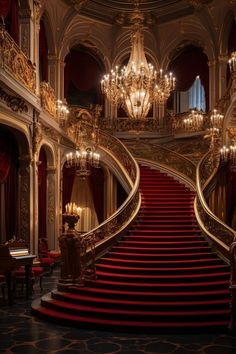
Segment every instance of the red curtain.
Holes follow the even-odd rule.
[[[66,57],[65,61],[64,82],[64,94],[66,98],[68,103],[82,106],[86,107],[91,105],[90,104],[103,104],[104,100],[104,97],[101,92],[100,82],[102,77],[102,70],[97,60],[90,54],[82,50],[78,50],[72,49]]]
[[[100,168],[93,168],[92,166],[91,170],[92,172],[90,178],[90,185],[93,197],[94,205],[95,210],[97,215],[98,221],[101,224],[104,220],[104,177],[103,170]]]
[[[18,191],[18,156],[19,156],[17,143],[13,135],[9,131],[5,130],[1,130],[0,135],[0,182],[4,183],[5,199],[5,215],[6,233],[7,239],[11,239],[13,235],[17,236],[17,213]]]
[[[18,0],[11,0],[10,2],[10,6],[7,13],[6,12],[5,21],[5,27],[6,29],[18,45],[19,43],[19,9]],[[0,9],[1,8],[1,4],[0,5]],[[0,1],[0,3],[1,3],[1,0]]]
[[[39,42],[39,55],[40,75],[40,80],[48,82],[48,46],[47,42],[45,26],[44,27],[44,23],[41,19],[40,23]]]
[[[42,147],[40,151],[39,158],[40,163],[38,166],[38,237],[41,238],[46,238],[46,217],[47,203],[46,198],[47,194],[46,190],[47,186],[47,159],[45,151]]]
[[[187,91],[191,86],[195,80],[197,75],[199,75],[205,90],[206,100],[206,110],[208,110],[209,104],[209,74],[208,59],[205,53],[203,53],[202,49],[197,47],[189,46],[184,49],[182,53],[175,58],[172,62],[169,67],[169,71],[172,71],[176,79],[176,89],[179,91]]]
[[[62,206],[63,212],[65,212],[65,205],[71,201],[71,197],[72,191],[75,175],[75,168],[73,167],[68,168],[67,169],[66,164],[64,164],[63,171],[63,186],[62,201],[63,205]]]
[[[17,44],[19,44],[19,9],[18,0],[12,0],[11,13],[10,33],[10,34],[13,39],[14,39]]]
[[[0,16],[6,17],[8,14],[10,10],[11,6],[11,4],[12,0],[0,0]]]
[[[11,165],[12,151],[11,142],[8,138],[8,137],[5,132],[0,132],[0,183],[4,183],[7,178],[8,177]]]

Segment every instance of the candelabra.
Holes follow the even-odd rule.
[[[230,147],[224,146],[220,149],[220,162],[223,163],[228,163],[231,165],[229,166],[235,167],[236,165],[236,145],[232,145],[228,146]]]
[[[68,225],[68,229],[67,233],[74,233],[75,229],[75,226],[80,218],[80,216],[81,208],[76,205],[75,203],[67,203],[65,207],[65,212],[63,215],[63,221],[67,223]]]
[[[231,73],[234,73],[236,70],[236,52],[232,52],[230,59],[228,61],[229,66]]]
[[[63,101],[59,100],[57,100],[56,103],[56,110],[57,116],[61,124],[64,125],[67,120],[68,115],[69,111],[67,106],[65,102],[64,104]]]
[[[212,126],[217,128],[220,129],[222,128],[223,120],[224,116],[218,113],[219,112],[215,109],[214,108],[212,115],[211,114],[210,119]]]
[[[189,117],[183,120],[184,127],[186,130],[193,131],[199,131],[202,129],[203,125],[203,115],[201,111],[193,110],[192,110],[188,116]]]

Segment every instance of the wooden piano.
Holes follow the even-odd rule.
[[[0,274],[5,275],[7,284],[8,292],[8,304],[12,304],[13,300],[12,287],[12,276],[15,270],[22,266],[26,267],[25,268],[25,272],[26,294],[26,299],[28,299],[30,295],[32,290],[31,285],[31,271],[33,260],[37,257],[29,253],[28,249],[21,244],[20,247],[16,247],[17,245],[13,243],[9,243],[5,245],[0,245]]]

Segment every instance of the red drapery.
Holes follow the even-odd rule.
[[[9,131],[2,130],[0,133],[0,182],[4,183],[5,201],[5,216],[6,234],[7,240],[12,239],[13,235],[17,236],[17,212],[18,190],[18,156],[19,156],[17,143],[13,135]]]
[[[206,100],[206,108],[208,111],[209,103],[209,74],[208,59],[205,53],[203,53],[202,49],[197,47],[190,46],[185,48],[185,50],[178,56],[173,61],[169,67],[169,71],[173,72],[176,79],[176,89],[179,91],[187,91],[191,86],[195,80],[197,75],[199,75],[205,90]]]
[[[40,77],[41,81],[45,81],[48,82],[48,47],[44,23],[41,19],[40,23],[39,42],[39,55],[40,73]]]
[[[88,106],[91,104],[103,104],[103,100],[104,98],[101,92],[100,82],[102,77],[102,71],[99,64],[92,55],[82,50],[74,50],[72,49],[66,57],[65,61],[64,82],[64,94],[67,100],[71,104],[75,104],[83,106]]]
[[[40,163],[38,167],[38,237],[41,238],[46,238],[46,217],[47,203],[46,198],[47,192],[46,194],[47,182],[47,159],[45,151],[42,147],[39,155],[39,159]]]
[[[0,0],[0,16],[6,17],[8,14],[10,10],[11,6],[11,4],[12,0]]]
[[[10,6],[7,12],[5,17],[5,21],[6,29],[18,45],[19,43],[19,9],[18,0],[11,0],[10,2]],[[0,4],[1,2],[1,0],[0,0]],[[0,6],[1,8],[1,3]]]
[[[97,169],[98,168],[92,168],[91,167],[92,171],[90,178],[90,185],[93,197],[94,205],[98,220],[99,223],[102,223],[104,220],[104,176],[103,171],[101,168]]]
[[[73,167],[69,168],[68,169],[64,163],[63,172],[63,184],[62,203],[62,208],[64,213],[65,211],[65,205],[71,201],[71,197],[73,186],[75,175],[75,168]]]
[[[11,165],[12,152],[11,143],[6,134],[7,133],[0,132],[0,183],[4,183],[7,178],[8,177]]]

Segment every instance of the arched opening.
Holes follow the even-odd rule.
[[[91,104],[99,104],[104,106],[103,96],[101,92],[100,81],[101,83],[102,74],[104,71],[103,65],[100,61],[95,52],[92,51],[92,50],[81,45],[72,48],[67,56],[66,56],[65,60],[64,83],[65,81],[64,91],[64,95],[69,105],[74,105],[89,108]]]
[[[76,167],[67,167],[65,162],[63,169],[63,179],[62,206],[63,214],[65,211],[65,207],[67,203],[74,203],[81,208],[80,219],[76,227],[77,231],[82,232],[86,232],[90,230],[98,225],[104,221],[104,173],[102,168],[97,168],[91,167],[91,174],[86,177],[82,177],[76,174]]]
[[[4,127],[0,126],[0,243],[4,243],[6,241],[12,239],[14,235],[16,238],[20,237],[19,233],[18,222],[18,182],[19,160],[19,151],[17,142],[15,137],[12,132],[8,129]]]
[[[209,74],[208,59],[202,48],[191,45],[187,45],[176,53],[169,66],[169,71],[173,72],[176,78],[176,88],[173,92],[167,103],[167,107],[174,110],[177,113],[185,112],[192,108],[198,108],[196,107],[192,107],[193,101],[193,97],[199,97],[198,104],[200,108],[200,101],[202,102],[201,109],[205,108],[206,112],[209,108]]]

